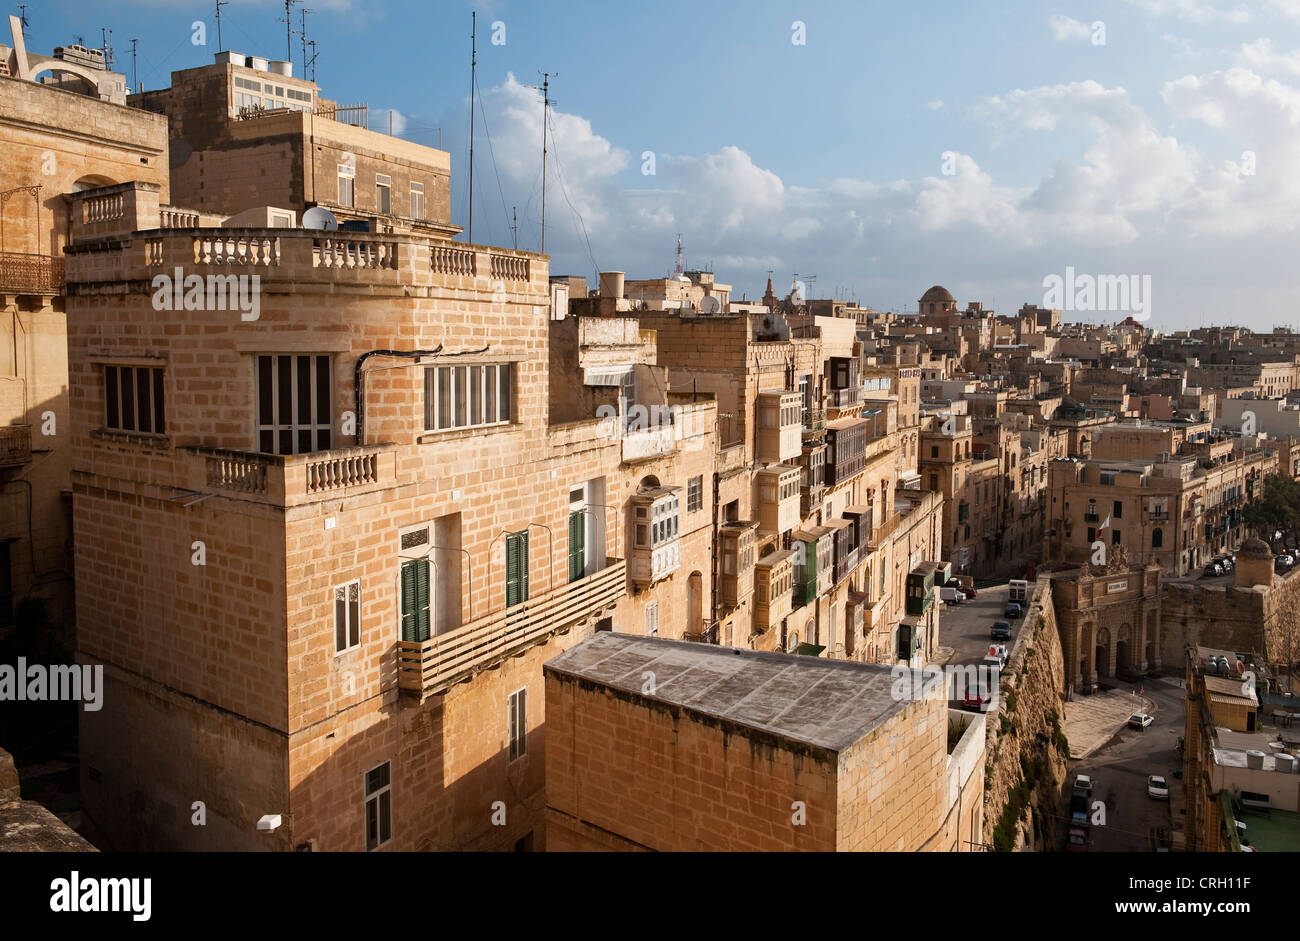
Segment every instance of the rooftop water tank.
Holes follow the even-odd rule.
[[[1275,755],[1276,767],[1279,772],[1290,774],[1296,773],[1298,764],[1296,758],[1292,755],[1283,753]]]
[[[1262,770],[1265,756],[1265,752],[1255,749],[1251,749],[1246,751],[1247,768],[1258,770]]]

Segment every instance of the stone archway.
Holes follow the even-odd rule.
[[[1114,674],[1111,664],[1111,643],[1109,630],[1103,627],[1096,632],[1095,649],[1095,669],[1096,675],[1110,677]]]

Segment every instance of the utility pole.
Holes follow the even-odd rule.
[[[215,0],[215,8],[216,22],[218,37],[219,52],[224,51],[224,46],[222,41],[221,26],[221,8],[229,3],[229,0]]]
[[[472,11],[472,23],[471,42],[472,46],[471,67],[471,123],[469,145],[469,166],[468,181],[469,185],[468,208],[468,222],[467,241],[472,243],[473,205],[474,134],[475,124],[476,55],[476,11]]]

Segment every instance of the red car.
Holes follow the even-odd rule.
[[[1068,839],[1066,847],[1066,852],[1087,852],[1088,844],[1086,831],[1078,827],[1071,827],[1069,830]]]
[[[991,700],[990,694],[984,689],[977,687],[971,687],[964,693],[962,703],[963,709],[968,710],[986,712],[990,706]]]

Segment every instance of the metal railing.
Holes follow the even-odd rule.
[[[31,446],[32,440],[30,424],[0,426],[0,467],[8,467],[19,466],[30,462],[32,455]]]
[[[0,292],[21,293],[46,293],[57,294],[63,291],[65,281],[64,260],[48,256],[22,253],[0,253]]]

